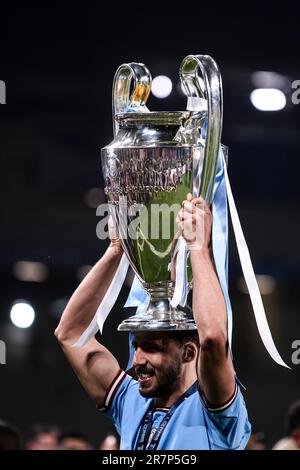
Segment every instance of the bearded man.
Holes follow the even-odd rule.
[[[120,436],[120,450],[170,450],[245,449],[251,430],[243,397],[235,373],[228,343],[226,306],[215,268],[211,246],[212,213],[202,198],[193,198],[189,193],[177,217],[177,224],[189,247],[193,279],[193,314],[197,329],[193,331],[156,332],[134,332],[132,345],[135,349],[133,364],[137,381],[121,369],[115,357],[93,337],[84,347],[78,348],[72,346],[90,323],[114,276],[123,253],[122,246],[116,234],[111,235],[112,242],[102,258],[89,273],[72,296],[61,318],[56,334],[65,354],[83,386],[96,402],[98,408],[111,418]]]

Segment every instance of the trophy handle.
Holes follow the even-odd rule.
[[[217,167],[222,128],[223,110],[222,82],[220,73],[217,65],[213,59],[207,55],[188,55],[183,60],[180,67],[180,77],[188,97],[189,98],[207,98],[208,117],[205,146],[203,167],[199,193],[209,205],[212,201],[214,184]],[[198,75],[198,68],[201,71],[206,89],[202,90]]]
[[[112,112],[114,136],[116,136],[118,129],[118,124],[115,116],[120,113],[126,112],[128,108],[135,108],[145,105],[151,90],[151,82],[152,80],[150,72],[144,64],[132,62],[123,64],[118,68],[114,77],[112,95]],[[130,96],[130,87],[132,79],[134,80],[133,89]]]

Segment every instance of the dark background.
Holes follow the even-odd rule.
[[[150,96],[148,103],[150,110],[185,109],[185,97],[177,89],[179,64],[186,54],[209,54],[216,60],[222,73],[224,93],[224,120],[222,141],[229,146],[229,170],[231,182],[256,273],[271,275],[276,284],[275,290],[263,298],[274,340],[285,361],[291,365],[292,342],[299,337],[299,290],[300,262],[299,235],[300,107],[291,103],[291,85],[285,89],[287,104],[284,110],[276,112],[260,112],[253,107],[248,98],[252,90],[251,73],[258,70],[275,71],[285,76],[289,84],[300,77],[299,52],[299,12],[293,3],[283,2],[277,10],[274,5],[246,3],[238,10],[215,6],[205,7],[198,2],[185,5],[130,3],[121,5],[69,7],[58,6],[1,8],[0,80],[6,81],[8,104],[0,106],[0,194],[1,200],[0,265],[0,338],[7,344],[7,365],[0,365],[0,418],[14,422],[24,433],[31,423],[40,422],[71,426],[85,431],[95,446],[111,427],[109,422],[97,412],[68,365],[52,334],[64,305],[78,284],[77,269],[83,265],[92,265],[101,255],[108,244],[96,238],[97,212],[85,203],[86,192],[92,188],[104,188],[100,165],[100,148],[112,140],[111,89],[114,73],[121,63],[134,61],[146,63],[153,76],[165,74],[173,80],[173,93],[162,101]],[[241,272],[233,239],[230,245],[230,285],[234,316],[234,334],[233,351],[238,376],[246,387],[245,395],[251,422],[265,434],[269,446],[284,434],[283,419],[288,405],[300,395],[300,365],[288,370],[273,363],[261,343],[248,297],[237,288]],[[117,324],[131,312],[121,310],[129,289],[126,285],[104,329],[103,342],[114,351],[124,368],[126,364],[127,339],[125,334],[115,332]],[[49,275],[44,283],[20,282],[14,277],[13,266],[18,260],[39,261],[48,265]],[[31,328],[22,331],[11,324],[9,314],[13,300],[22,298],[28,300],[36,309],[36,321]]]

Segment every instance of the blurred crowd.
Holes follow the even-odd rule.
[[[0,420],[0,450],[82,450],[119,450],[119,440],[114,434],[108,435],[100,442],[98,446],[94,447],[85,434],[77,430],[69,429],[60,430],[57,426],[52,425],[38,424],[33,425],[23,437],[18,429],[11,424]]]
[[[300,400],[299,400],[292,403],[287,411],[284,422],[285,435],[269,449],[272,450],[300,450]],[[264,433],[256,429],[252,425],[252,430],[251,435],[246,448],[248,450],[268,450],[265,440]]]
[[[96,447],[91,444],[85,434],[76,430],[70,429],[66,429],[62,430],[57,427],[52,425],[38,424],[33,425],[23,437],[18,429],[12,424],[0,420],[0,450],[17,450],[21,449],[30,450],[97,450],[113,451],[119,449],[119,440],[117,436],[112,434],[106,436]],[[271,447],[267,446],[264,433],[252,426],[252,432],[246,450],[300,450],[300,400],[292,403],[287,411],[284,424],[285,430],[285,435],[276,443]]]

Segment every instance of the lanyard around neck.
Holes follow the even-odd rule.
[[[162,420],[151,441],[148,447],[147,446],[152,427],[153,418],[154,410],[154,400],[152,400],[150,406],[143,419],[139,434],[138,439],[136,446],[136,450],[156,450],[162,435],[168,423],[175,411],[178,407],[186,398],[192,394],[197,390],[198,382],[195,382],[175,403],[166,414]]]

